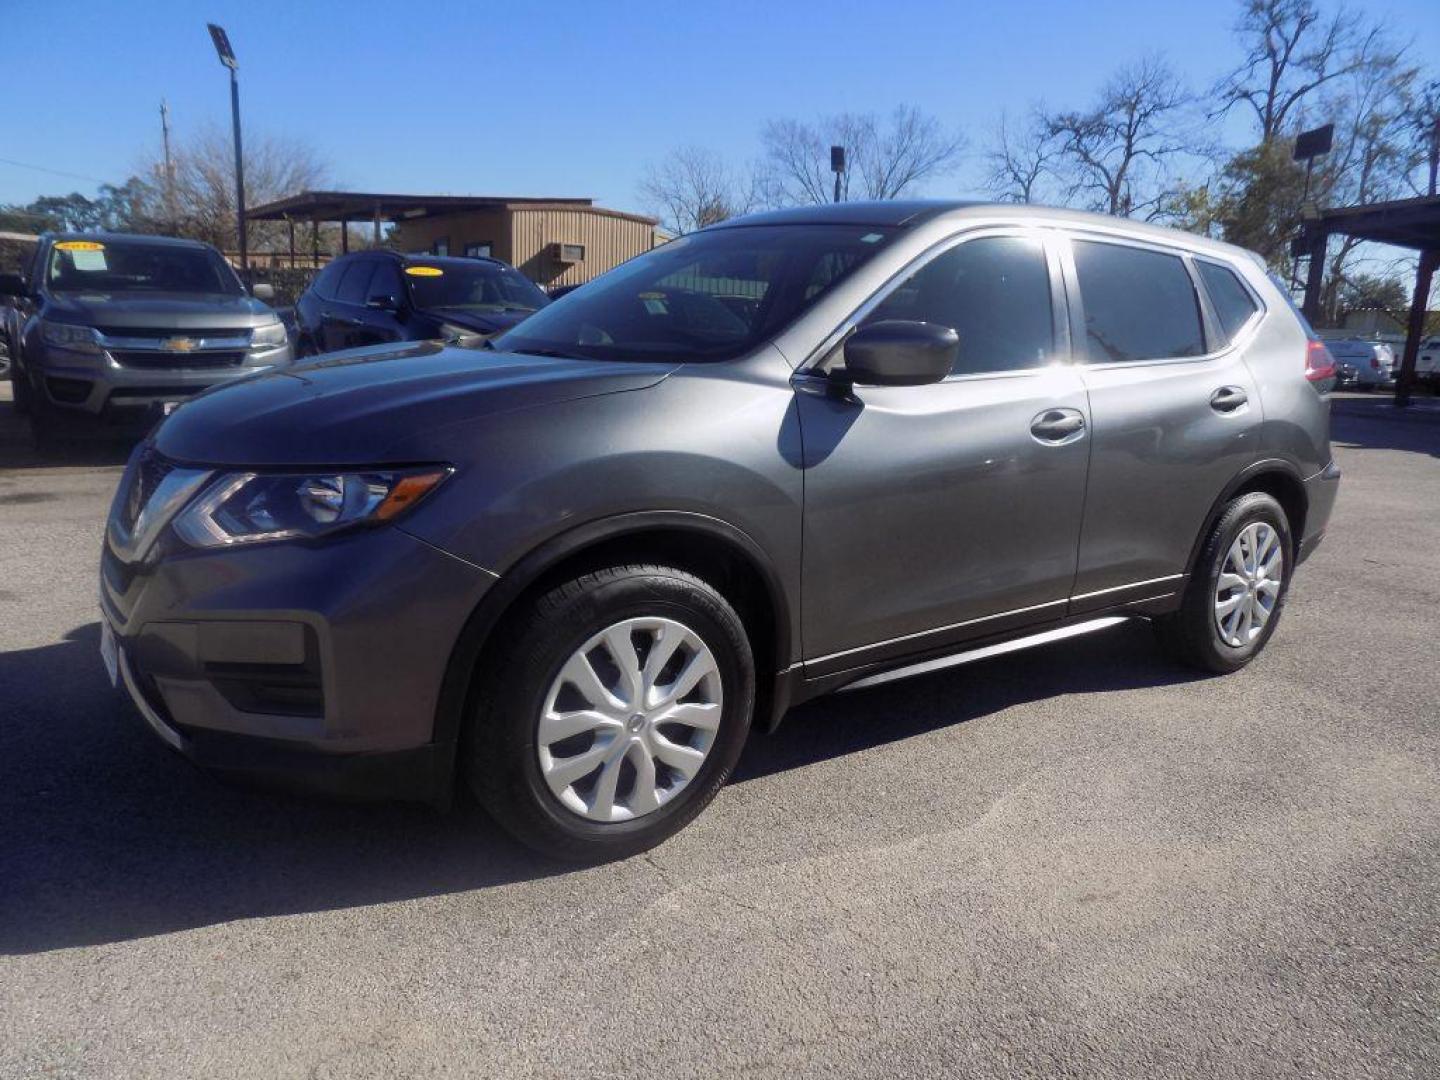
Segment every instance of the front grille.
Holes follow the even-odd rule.
[[[110,350],[110,354],[121,367],[135,369],[196,370],[232,368],[242,366],[248,354],[243,350],[222,350],[187,353],[157,352],[137,350]]]
[[[248,337],[252,330],[247,327],[209,328],[194,329],[169,327],[133,327],[101,326],[95,328],[102,334],[108,337],[128,339],[154,339],[158,341],[178,337],[197,339],[212,338],[232,338]]]
[[[133,528],[140,513],[164,478],[176,467],[157,453],[152,447],[147,446],[142,449],[136,462],[130,488],[125,495],[121,510],[121,519],[127,530]]]

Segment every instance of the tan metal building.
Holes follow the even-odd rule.
[[[252,220],[288,221],[291,257],[295,256],[296,225],[311,224],[311,242],[318,244],[318,223],[329,222],[351,225],[362,221],[373,226],[372,242],[403,251],[456,255],[488,255],[509,262],[546,289],[582,283],[657,245],[655,218],[597,207],[587,198],[432,196],[338,192],[305,192],[255,208],[246,215]],[[341,229],[342,240],[348,251],[349,229]],[[382,227],[387,222],[393,224],[388,233]]]

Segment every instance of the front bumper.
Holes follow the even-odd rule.
[[[100,607],[115,636],[120,677],[145,720],[166,743],[210,769],[349,797],[442,799],[447,791],[453,748],[434,739],[442,679],[461,628],[495,577],[390,526],[312,544],[276,543],[216,552],[192,552],[166,537],[154,561],[127,567],[107,547],[102,557]]]
[[[108,411],[142,409],[166,402],[182,400],[216,385],[292,363],[293,353],[289,344],[248,353],[241,364],[221,367],[125,367],[107,353],[85,356],[46,346],[43,361],[35,365],[37,389],[52,408],[99,417]]]

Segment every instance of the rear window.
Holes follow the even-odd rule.
[[[1259,309],[1254,299],[1232,270],[1222,265],[1198,259],[1196,263],[1199,275],[1220,323],[1227,342],[1232,340]]]
[[[1087,351],[1091,363],[1130,362],[1204,355],[1205,345],[1199,307],[1192,280],[1181,257],[1156,251],[1100,242],[1077,240],[1073,246],[1086,327]]]

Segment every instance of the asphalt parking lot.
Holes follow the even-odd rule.
[[[822,1076],[1440,1076],[1440,412],[1397,418],[1374,398],[1339,401],[1334,436],[1345,479],[1329,539],[1298,577],[1284,621],[1264,657],[1238,676],[1200,679],[1162,658],[1143,624],[810,705],[749,747],[738,777],[694,826],[644,858],[576,872],[545,863],[504,841],[467,805],[445,818],[416,807],[335,805],[221,785],[165,750],[106,682],[97,653],[94,569],[104,514],[126,450],[122,443],[79,444],[56,464],[32,455],[0,389],[0,1077]]]

